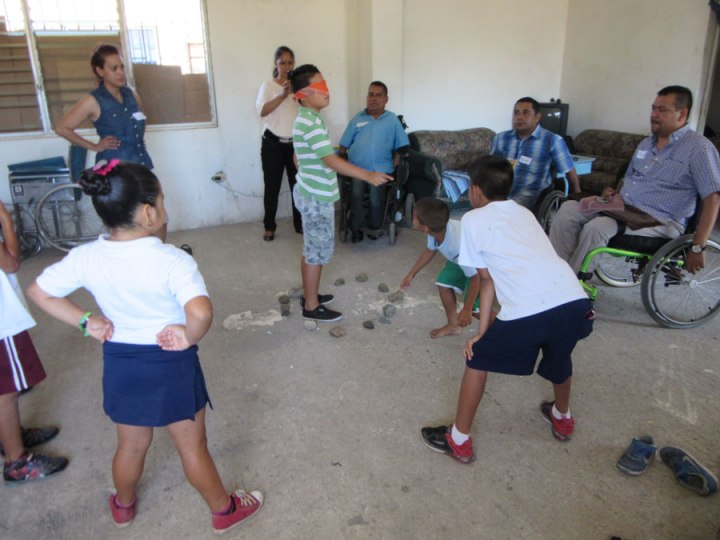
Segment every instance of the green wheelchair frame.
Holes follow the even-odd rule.
[[[685,260],[692,244],[693,234],[686,234],[673,240],[624,235],[613,238],[607,247],[599,247],[589,252],[584,259],[579,272],[581,285],[593,301],[597,298],[598,288],[586,281],[593,275],[587,271],[593,259],[600,256],[595,273],[606,284],[617,287],[631,287],[640,284],[643,305],[650,316],[661,325],[670,328],[691,328],[706,323],[720,312],[720,244],[710,239],[706,244],[704,269],[692,274],[685,269]],[[632,242],[643,245],[636,249]]]

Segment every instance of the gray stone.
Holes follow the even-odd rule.
[[[362,323],[362,324],[364,328],[369,329],[374,329],[374,322],[370,320],[367,320]]]
[[[345,336],[346,334],[345,328],[342,326],[335,326],[329,330],[330,335],[334,337],[339,338]]]
[[[383,306],[383,314],[387,317],[391,317],[396,314],[396,312],[397,308],[392,304],[387,304]]]
[[[355,277],[356,281],[362,283],[362,282],[366,282],[368,280],[368,276],[367,273],[363,272],[362,272]]]
[[[312,320],[305,320],[304,323],[304,328],[311,331],[317,329],[318,325],[316,321]]]
[[[404,293],[401,289],[397,291],[388,295],[388,301],[389,301],[396,304],[402,302],[404,298]]]
[[[293,288],[288,291],[288,294],[289,298],[294,299],[298,299],[302,297],[303,295],[303,289],[301,288]]]
[[[380,283],[378,286],[378,290],[383,293],[387,293],[389,291],[389,287],[384,283]]]
[[[334,283],[335,286],[341,286],[345,284],[345,282],[344,278],[337,278]]]

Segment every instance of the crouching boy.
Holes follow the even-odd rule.
[[[471,463],[475,459],[470,436],[471,426],[485,388],[488,372],[516,375],[529,375],[533,373],[538,356],[543,351],[536,373],[553,384],[554,401],[543,401],[540,406],[541,417],[551,424],[552,433],[558,440],[567,441],[573,434],[574,422],[569,409],[572,368],[571,354],[578,341],[591,334],[594,316],[591,304],[567,263],[558,257],[533,214],[507,197],[512,188],[513,172],[512,165],[500,156],[485,156],[471,168],[470,200],[474,208],[462,218],[459,264],[477,268],[480,278],[480,320],[477,334],[468,340],[465,349],[466,367],[461,386],[455,422],[452,426],[427,427],[420,430],[425,444],[433,450],[447,454],[464,463]],[[495,294],[500,305],[500,311],[492,325],[490,314]]]

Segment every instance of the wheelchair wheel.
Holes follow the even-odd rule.
[[[413,224],[413,212],[415,201],[415,196],[411,193],[407,193],[405,200],[404,211],[404,225],[408,228],[412,228]]]
[[[637,260],[627,257],[614,256],[608,253],[598,253],[595,258],[597,264],[595,272],[599,279],[610,286],[617,287],[632,287],[640,284],[640,277]]]
[[[549,234],[552,221],[557,213],[566,196],[564,192],[559,190],[553,190],[544,197],[537,212],[537,218],[546,234]]]
[[[93,207],[91,197],[85,195],[78,184],[63,184],[48,191],[40,200],[36,208],[35,219],[38,230],[43,238],[52,246],[63,251],[67,251],[81,244],[94,240],[106,230],[100,218]]]
[[[651,317],[661,325],[671,328],[691,328],[706,323],[720,311],[720,244],[710,240],[706,243],[705,258],[705,268],[693,275],[685,270],[685,260],[692,244],[692,235],[685,235],[670,242],[661,248],[653,257],[645,270],[642,285],[642,300],[645,308]]]
[[[25,208],[15,204],[14,210],[15,216],[14,224],[20,252],[20,260],[22,261],[37,254],[42,248],[41,238],[36,230],[30,230],[27,228],[29,224],[34,224],[34,219],[30,212]]]
[[[397,229],[397,225],[394,221],[390,223],[389,222],[388,231],[388,241],[389,245],[394,245],[396,242]]]

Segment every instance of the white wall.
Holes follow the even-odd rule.
[[[559,95],[568,5],[568,0],[545,0],[541,2],[524,0],[510,2],[499,0],[405,0],[403,50],[404,112],[411,129],[456,129],[481,126],[488,127],[496,131],[509,129],[513,104],[518,98],[529,95],[543,102]]]
[[[703,70],[706,60],[706,45],[709,22],[716,23],[706,0],[632,0],[572,0],[569,4],[568,24],[561,90],[563,99],[570,104],[569,133],[573,135],[589,127],[649,134],[649,117],[651,105],[657,91],[668,85],[677,84],[691,88],[698,106],[694,107],[691,123],[696,125],[703,89]]]
[[[685,1],[681,10],[675,0],[556,0],[507,2],[503,0],[254,0],[207,0],[210,39],[219,127],[204,129],[149,130],[146,141],[167,194],[171,230],[262,219],[262,180],[259,154],[261,125],[253,103],[262,80],[271,77],[274,50],[281,43],[295,49],[297,64],[314,63],[322,70],[331,90],[331,105],[322,113],[336,143],[351,115],[364,106],[368,82],[376,78],[385,81],[390,89],[389,109],[405,115],[411,129],[458,129],[483,125],[497,131],[509,128],[513,102],[525,94],[543,101],[556,96],[571,104],[570,131],[574,133],[589,126],[646,132],[647,114],[654,93],[664,84],[681,83],[700,93],[704,50],[710,10],[704,0]],[[28,138],[0,139],[0,172],[10,163],[67,154],[67,143],[55,136]],[[211,174],[224,169],[235,195],[210,181]],[[289,193],[283,193],[280,215],[290,215]],[[10,201],[8,185],[0,180],[0,201]]]

